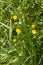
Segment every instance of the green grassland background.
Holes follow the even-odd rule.
[[[0,65],[43,65],[43,0],[0,0]],[[19,34],[17,34],[16,29],[22,30],[21,31],[21,33]],[[16,15],[17,17],[17,18],[15,21],[12,17]],[[36,32],[36,34],[33,34],[32,31],[33,30],[37,31]],[[33,23],[35,26],[36,27],[32,27]]]

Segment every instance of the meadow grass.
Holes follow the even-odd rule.
[[[0,0],[0,65],[43,65],[43,0]]]

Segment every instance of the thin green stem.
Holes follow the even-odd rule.
[[[12,21],[10,19],[10,26],[9,35],[9,39],[11,43],[12,37]]]

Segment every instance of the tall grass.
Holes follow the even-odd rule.
[[[43,65],[43,1],[41,0],[0,0],[0,65]]]

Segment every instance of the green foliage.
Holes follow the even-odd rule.
[[[43,65],[43,5],[42,7],[43,1],[41,0],[0,0],[0,65]],[[19,29],[21,32],[19,35],[16,31],[16,29]],[[14,20],[13,16],[17,15],[15,16],[17,16],[17,20]],[[36,27],[33,26],[32,28],[33,23],[35,26]],[[31,31],[35,30],[34,31],[34,32]],[[16,38],[16,42],[15,40]]]

